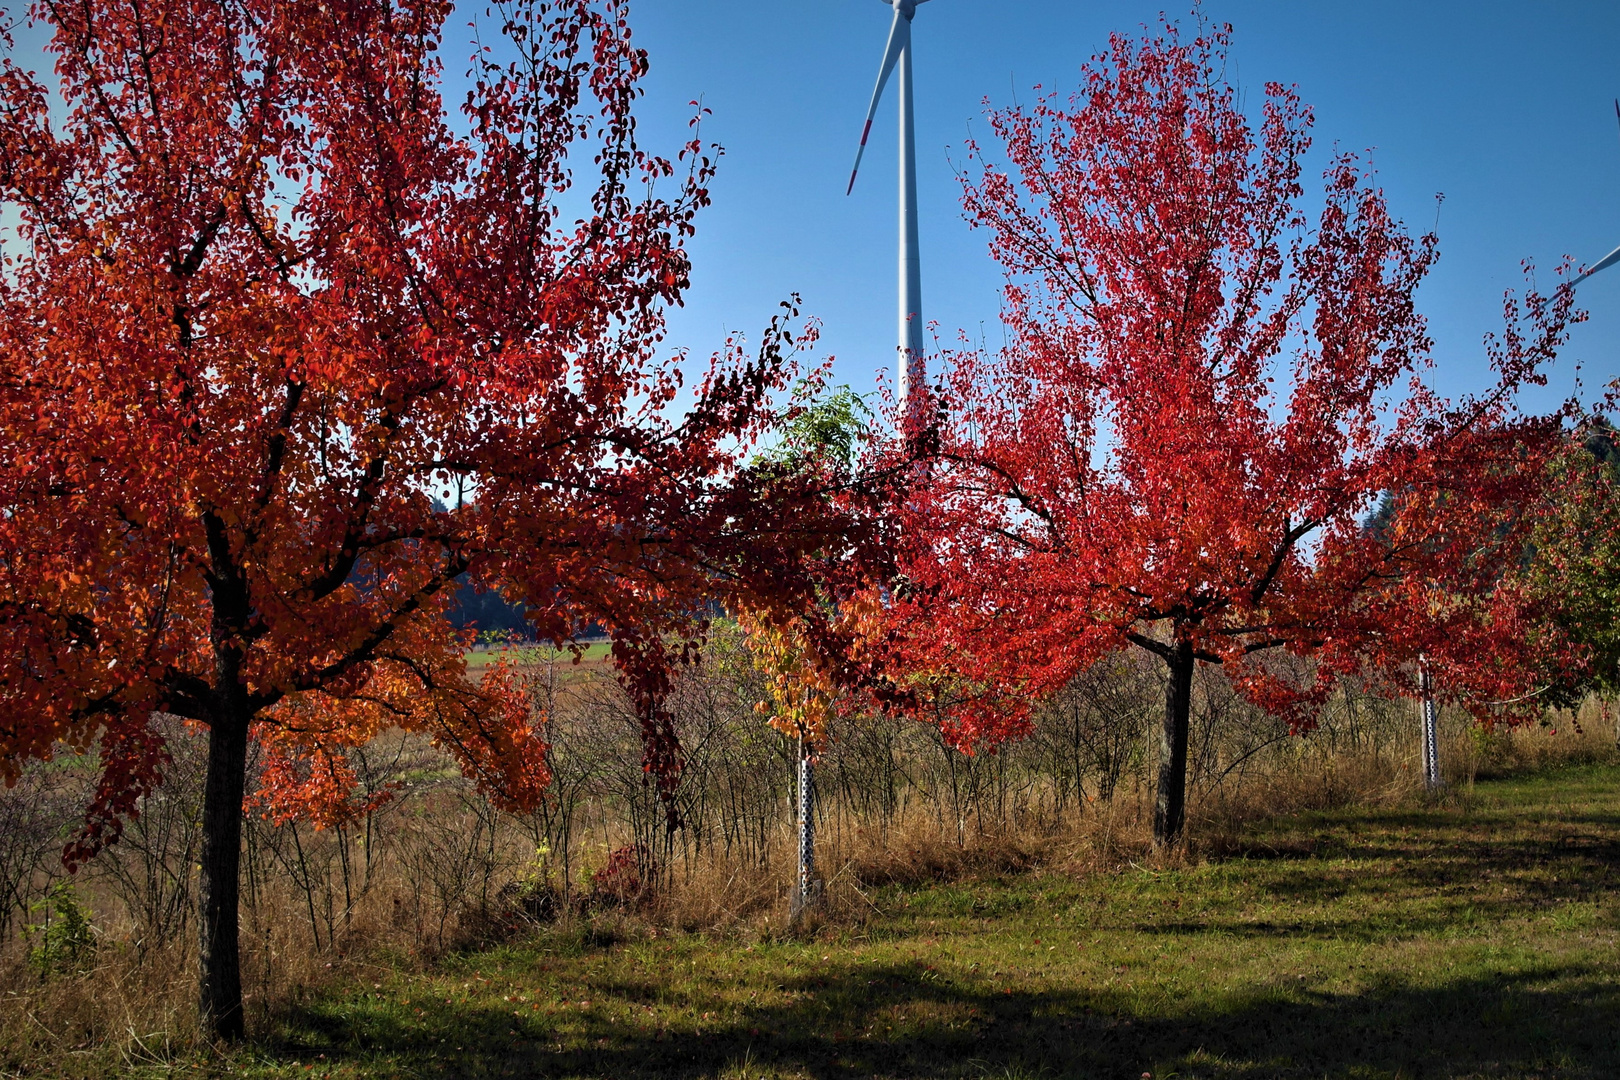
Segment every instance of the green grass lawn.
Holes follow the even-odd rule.
[[[612,944],[560,929],[520,945],[455,959],[430,974],[392,974],[335,989],[285,1016],[275,1035],[229,1062],[246,1075],[293,1077],[935,1077],[1620,1077],[1620,910],[1613,892],[1620,869],[1620,768],[1587,768],[1479,785],[1461,807],[1314,814],[1257,830],[1246,855],[1178,871],[1137,869],[1078,880],[1037,875],[874,891],[871,923],[802,942],[680,935]]]

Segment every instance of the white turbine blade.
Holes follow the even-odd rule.
[[[1574,280],[1573,284],[1578,284],[1602,270],[1610,266],[1620,262],[1620,247],[1619,246]]]
[[[1575,283],[1578,283],[1588,277],[1620,261],[1620,247],[1617,247],[1601,260],[1578,278]],[[1620,122],[1620,98],[1616,98],[1614,103],[1617,119]]]
[[[889,37],[876,85],[870,103],[846,195],[852,191],[873,121],[885,86],[902,52],[910,41],[910,21],[904,17],[900,9],[896,7]]]
[[[1620,261],[1620,247],[1617,247],[1574,280],[1571,285],[1576,285],[1604,269]],[[1615,108],[1617,120],[1620,120],[1620,99],[1615,99]]]

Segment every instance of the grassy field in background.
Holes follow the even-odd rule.
[[[493,647],[481,647],[470,650],[466,655],[468,671],[480,671],[502,657],[515,666],[528,666],[548,663],[554,661],[560,666],[571,665],[573,657],[569,651],[555,649],[548,646],[522,645],[502,645]],[[585,643],[581,655],[581,664],[599,664],[607,662],[611,656],[611,643],[603,641]]]
[[[801,1077],[818,1079],[883,1077],[1610,1077],[1620,1075],[1620,910],[1613,891],[1620,871],[1620,768],[1592,767],[1484,784],[1445,807],[1315,814],[1254,830],[1246,852],[1182,869],[1135,868],[1078,879],[1037,875],[870,890],[872,910],[863,926],[827,927],[809,941],[637,933],[619,941],[587,927],[547,930],[523,944],[453,958],[426,975],[381,967],[305,1001],[253,1048],[202,1068],[258,1077]]]

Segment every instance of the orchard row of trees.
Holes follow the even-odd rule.
[[[1007,272],[1005,350],[948,352],[924,422],[853,439],[847,400],[822,407],[790,389],[824,382],[799,359],[814,337],[790,303],[752,351],[730,340],[700,371],[663,347],[665,312],[689,287],[687,247],[718,158],[698,134],[669,158],[642,148],[633,112],[647,64],[618,0],[522,0],[483,17],[467,71],[445,68],[447,1],[40,0],[55,77],[0,67],[0,195],[12,216],[0,281],[0,773],[66,750],[99,758],[99,780],[69,865],[114,844],[169,771],[168,717],[207,730],[197,898],[203,1029],[229,1039],[243,1033],[238,923],[244,813],[333,827],[377,809],[392,793],[360,786],[346,753],[395,728],[429,737],[504,810],[534,810],[552,782],[545,730],[509,666],[469,675],[453,594],[470,579],[521,605],[531,634],[565,647],[589,627],[604,634],[641,735],[644,778],[675,830],[683,750],[667,699],[721,609],[742,616],[771,675],[765,709],[813,744],[840,709],[924,719],[958,750],[988,749],[1027,733],[1031,708],[1122,647],[1144,651],[1168,671],[1156,835],[1170,844],[1183,830],[1190,694],[1198,664],[1217,664],[1246,699],[1302,726],[1346,675],[1409,688],[1420,659],[1453,695],[1508,721],[1613,670],[1614,489],[1568,441],[1576,406],[1542,417],[1516,411],[1516,391],[1542,380],[1576,314],[1569,286],[1508,301],[1506,330],[1487,344],[1496,383],[1482,396],[1445,402],[1421,382],[1432,351],[1413,295],[1437,255],[1435,237],[1408,235],[1360,162],[1336,156],[1310,219],[1302,179],[1312,117],[1291,89],[1269,84],[1257,129],[1223,77],[1226,31],[1114,39],[1073,98],[992,113],[998,154],[976,148],[964,204]]]

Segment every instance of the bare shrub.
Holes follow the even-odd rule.
[[[1107,657],[1079,676],[1039,708],[1033,742],[1045,759],[1039,763],[1050,779],[1057,813],[1062,814],[1090,803],[1110,804],[1122,780],[1143,766],[1144,736],[1162,712],[1165,689],[1164,667],[1136,650]],[[1200,728],[1213,734],[1214,726],[1206,723]]]
[[[193,869],[200,853],[203,786],[207,754],[205,738],[177,717],[162,717],[156,722],[167,743],[170,759],[163,771],[163,785],[140,802],[138,815],[128,823],[120,842],[105,852],[90,868],[91,875],[101,878],[120,903],[134,928],[136,955],[143,960],[153,946],[186,936],[193,909]]]
[[[44,895],[54,881],[65,873],[60,859],[63,844],[78,821],[83,792],[72,773],[47,762],[27,770],[13,787],[0,786],[0,956],[26,921],[30,907]]]

